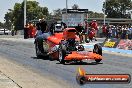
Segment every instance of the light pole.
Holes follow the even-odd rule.
[[[68,20],[68,13],[67,13],[67,9],[68,9],[68,0],[66,0],[66,18]],[[67,27],[68,27],[68,24],[67,24]],[[68,22],[67,23],[68,23]]]
[[[26,24],[26,6],[27,0],[24,0],[24,28]]]
[[[68,4],[68,0],[66,0],[66,13],[67,15]]]
[[[104,26],[106,23],[106,14],[105,16],[106,12],[106,0],[105,0],[104,5]]]

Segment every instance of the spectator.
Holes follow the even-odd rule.
[[[40,27],[41,27],[42,34],[37,36],[35,41],[39,42],[38,43],[38,44],[39,51],[40,49],[43,54],[44,52],[43,45],[43,41],[47,39],[47,37],[51,35],[47,30],[47,23],[44,18],[43,18],[40,23]]]
[[[42,33],[48,32],[47,31],[47,23],[44,18],[42,19],[41,20],[40,25]]]
[[[116,38],[120,38],[121,32],[121,26],[118,26],[116,32]]]
[[[132,39],[132,26],[129,26],[128,31],[128,38],[131,39]]]
[[[29,38],[28,34],[29,28],[28,24],[26,24],[24,28],[24,39],[25,39]],[[12,36],[14,36],[14,30],[12,30]]]
[[[34,27],[32,23],[30,21],[28,27],[29,25],[28,30],[29,28],[28,33],[29,38],[30,38],[34,37],[32,36],[33,34],[32,33],[34,29]]]
[[[83,40],[83,35],[84,29],[82,25],[83,24],[77,24],[79,25],[75,27],[77,31],[78,36],[79,34],[80,41],[81,43],[85,42]]]
[[[112,27],[109,27],[108,30],[108,38],[111,38],[112,36]]]
[[[125,24],[122,29],[122,39],[125,39],[127,34],[127,26]]]
[[[38,36],[42,34],[41,27],[40,23],[41,25],[41,19],[38,20],[40,21],[36,24],[36,28],[37,30],[35,36]]]
[[[107,29],[106,25],[103,25],[102,29],[103,35],[103,37],[106,37],[107,32],[106,34],[107,30]]]
[[[88,36],[89,38],[89,42],[92,41],[93,41],[93,39],[95,36],[95,29],[94,28],[90,28]]]
[[[91,27],[94,28],[95,37],[95,41],[97,41],[96,38],[97,37],[98,25],[96,20],[93,20],[91,24]]]

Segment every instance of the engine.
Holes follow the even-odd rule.
[[[76,51],[77,50],[76,45],[77,47],[77,44],[74,38],[72,39],[65,40],[67,41],[66,46],[68,51]]]

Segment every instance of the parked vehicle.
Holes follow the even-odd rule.
[[[0,34],[2,35],[6,35],[11,34],[11,31],[7,29],[0,29]]]

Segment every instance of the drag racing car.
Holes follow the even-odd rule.
[[[95,43],[93,51],[89,51],[85,50],[84,46],[78,42],[80,41],[79,37],[76,34],[77,32],[75,28],[65,28],[64,30],[60,32],[56,32],[53,34],[48,36],[47,38],[43,40],[43,43],[41,47],[39,47],[39,41],[35,40],[35,46],[36,52],[36,56],[39,58],[43,56],[49,56],[50,60],[58,60],[60,63],[65,64],[67,61],[67,63],[73,61],[77,62],[80,61],[80,62],[86,59],[91,59],[97,61],[95,62],[100,62],[102,59],[102,47],[100,45],[96,44]],[[43,49],[43,53],[42,51]]]

